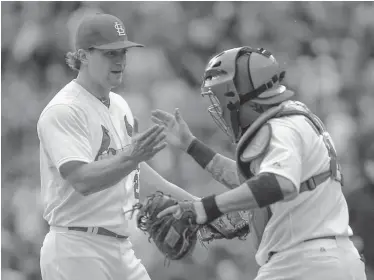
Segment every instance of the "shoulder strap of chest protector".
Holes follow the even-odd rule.
[[[326,130],[324,125],[321,120],[308,109],[303,103],[299,102],[292,101],[288,101],[280,105],[279,107],[269,111],[265,118],[256,123],[254,127],[250,126],[250,131],[246,131],[250,134],[256,134],[259,129],[270,119],[274,118],[278,118],[295,115],[303,115],[306,119],[307,122],[320,137],[323,137],[323,141],[327,149],[330,160],[330,166],[329,170],[313,176],[307,180],[301,183],[300,188],[300,192],[308,191],[313,190],[319,185],[324,182],[329,178],[331,178],[339,182],[343,185],[343,178],[340,166],[337,161],[337,155],[336,151],[334,147],[330,136]],[[241,147],[245,147],[244,143],[239,143]],[[245,139],[250,139],[253,137],[245,137]]]
[[[296,115],[303,115],[306,119],[307,123],[311,125],[315,132],[322,137],[324,143],[328,151],[330,162],[329,170],[313,176],[307,180],[301,183],[300,192],[308,191],[313,190],[319,185],[324,182],[328,179],[331,178],[337,181],[343,186],[343,177],[340,166],[337,160],[337,154],[332,142],[331,138],[329,134],[326,130],[324,125],[320,119],[314,114],[303,104],[299,102],[295,102],[297,106],[301,106],[302,110],[297,109],[290,107],[284,107],[284,110],[282,110],[274,117],[280,117]]]

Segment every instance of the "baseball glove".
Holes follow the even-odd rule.
[[[193,210],[189,211],[186,209],[181,216],[182,217],[177,218],[170,214],[160,218],[157,218],[157,214],[163,210],[173,205],[178,204],[178,201],[167,195],[165,195],[161,192],[156,192],[156,193],[148,197],[143,204],[138,207],[140,211],[137,215],[137,222],[138,228],[145,232],[149,235],[149,241],[153,240],[153,241],[160,252],[165,255],[166,258],[172,260],[178,260],[184,258],[193,251],[196,245],[197,237],[197,231],[203,226],[196,224]]]
[[[231,212],[220,217],[208,224],[202,225],[197,224],[195,210],[191,201],[179,201],[161,192],[157,192],[147,197],[144,203],[135,205],[133,209],[139,209],[137,216],[137,227],[149,235],[149,241],[153,240],[158,249],[167,259],[174,260],[179,260],[192,253],[196,245],[198,239],[203,242],[209,242],[215,239],[232,239],[236,237],[242,239],[249,233],[249,219],[247,211]],[[182,209],[182,213],[178,218],[170,214],[157,219],[157,214],[163,210],[178,203]]]

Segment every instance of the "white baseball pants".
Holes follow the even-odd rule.
[[[52,227],[50,231],[45,237],[41,251],[40,263],[42,276],[42,280],[80,280],[84,279],[97,280],[150,280],[149,275],[139,259],[137,259],[132,248],[132,244],[128,239],[120,240],[116,238],[76,231],[70,231],[65,228],[60,228]]]
[[[347,237],[342,238],[338,237],[336,240],[332,239],[318,239],[306,242],[284,251],[279,252],[272,256],[268,262],[259,269],[258,274],[255,280],[346,280],[366,280],[365,267],[364,263],[360,258],[358,251]]]

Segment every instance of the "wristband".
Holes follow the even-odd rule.
[[[219,209],[216,203],[215,199],[215,195],[209,195],[211,196],[203,197],[201,201],[203,205],[207,218],[206,224],[211,222],[217,218],[223,215],[223,214]]]
[[[216,154],[216,152],[199,140],[195,138],[191,143],[186,152],[204,169],[206,167]]]

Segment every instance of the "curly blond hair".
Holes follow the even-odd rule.
[[[79,58],[79,55],[77,51],[73,52],[68,52],[66,55],[66,56],[65,60],[68,66],[72,69],[76,71],[79,71],[81,66],[81,62]]]

